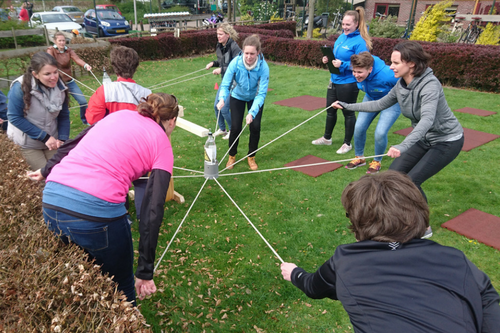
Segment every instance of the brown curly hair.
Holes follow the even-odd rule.
[[[145,117],[150,118],[159,123],[161,121],[169,120],[175,117],[178,117],[179,109],[177,100],[175,96],[164,93],[152,93],[138,105],[137,109],[138,113]]]
[[[119,76],[126,79],[131,79],[135,73],[139,64],[139,58],[138,53],[134,50],[130,48],[123,46],[118,46],[120,47],[113,48],[110,54],[111,62],[115,73]]]
[[[45,65],[51,65],[59,69],[59,66],[55,58],[51,55],[45,52],[41,51],[33,55],[30,65],[23,76],[23,79],[21,87],[23,93],[24,111],[25,116],[30,108],[32,95],[31,96],[32,84],[33,77],[38,85],[43,85],[38,79],[33,76],[32,72],[39,73]],[[64,103],[68,103],[68,89],[65,92],[65,99]]]

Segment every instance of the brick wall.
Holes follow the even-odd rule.
[[[392,5],[400,5],[399,14],[397,23],[402,26],[406,24],[411,10],[412,2],[411,0],[365,0],[365,10],[367,15],[367,19],[369,20],[374,17],[375,9],[375,5],[385,4]],[[472,14],[475,5],[475,1],[467,0],[455,0],[453,4],[454,5],[458,6],[457,13],[460,14]],[[418,0],[415,18],[415,23],[419,20],[426,8],[430,5],[436,4],[441,1],[423,0]],[[479,1],[478,6],[477,14],[487,14],[492,4],[492,0],[486,1]],[[498,14],[500,14],[500,1],[498,1],[495,5]],[[499,16],[499,22],[500,20],[500,15]]]

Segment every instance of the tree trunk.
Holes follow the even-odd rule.
[[[307,38],[310,39],[312,38],[314,26],[314,10],[315,0],[309,0],[309,17],[307,33]]]
[[[227,0],[228,5],[227,7],[228,21],[231,22],[232,20],[232,5],[231,0]]]

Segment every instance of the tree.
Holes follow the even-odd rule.
[[[313,35],[314,23],[314,16],[315,12],[314,10],[315,0],[309,0],[309,21],[307,31],[307,38],[310,39],[311,39]]]
[[[410,38],[412,40],[427,41],[432,42],[436,42],[439,34],[443,30],[443,26],[452,18],[447,16],[448,13],[444,10],[453,4],[453,0],[447,0],[438,3],[431,7],[428,7],[424,14],[420,19],[416,25],[414,29]]]

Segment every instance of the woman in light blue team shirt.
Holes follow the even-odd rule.
[[[339,70],[341,74],[331,74],[331,77],[327,92],[326,107],[328,108],[324,136],[311,142],[315,145],[331,145],[332,141],[331,136],[337,121],[337,109],[331,107],[332,103],[337,100],[345,101],[351,103],[356,103],[359,90],[351,69],[350,58],[353,54],[358,54],[364,51],[369,51],[372,46],[371,40],[368,33],[365,17],[365,10],[361,7],[357,7],[356,10],[347,11],[344,16],[342,23],[343,34],[339,36],[334,45],[333,52],[336,59],[331,62]],[[353,136],[356,119],[355,113],[351,111],[347,111],[343,110],[345,121],[345,134],[343,144],[337,151],[338,154],[344,154],[348,152],[352,149],[351,141]],[[325,64],[329,61],[325,55],[322,60]]]

